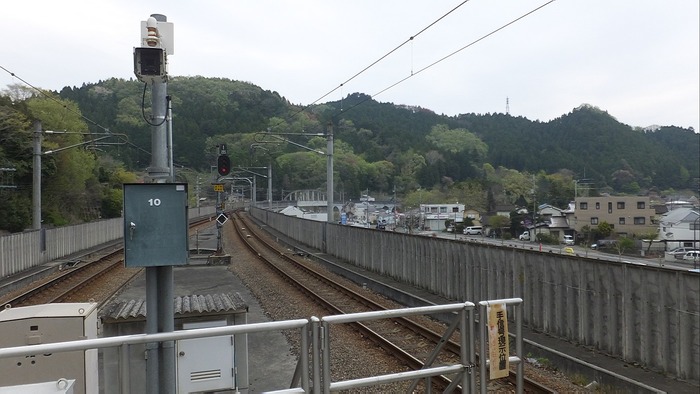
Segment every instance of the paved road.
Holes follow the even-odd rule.
[[[447,239],[511,247],[515,248],[533,250],[539,250],[548,253],[572,254],[567,250],[567,245],[541,245],[535,242],[525,241],[514,239],[509,240],[497,239],[480,236],[475,236],[458,234],[443,232],[423,232],[418,235],[432,236]],[[634,264],[661,267],[669,267],[681,269],[694,269],[693,265],[680,260],[676,261],[668,261],[661,257],[651,258],[640,256],[638,257],[634,256],[620,255],[603,252],[580,246],[570,246],[573,250],[573,254],[584,257],[617,262],[621,261],[630,264]]]

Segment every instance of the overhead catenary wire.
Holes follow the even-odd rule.
[[[329,91],[322,96],[308,105],[313,105],[342,87],[346,84],[370,69],[405,45],[412,42],[417,37],[429,29],[470,0],[465,0],[422,29],[388,52],[383,55],[343,82],[338,86]]]
[[[113,134],[113,136],[126,144],[137,148],[142,151],[146,152],[150,155],[151,153],[142,148],[139,147],[129,141],[128,138],[124,138],[122,134],[115,134],[108,128],[87,117],[79,111],[75,111],[70,108],[64,103],[47,93],[46,90],[39,88],[35,86],[8,69],[1,65],[0,68],[1,69],[31,88],[47,99],[59,104],[65,110],[76,115],[85,121],[85,122],[98,128],[109,134]],[[91,139],[95,141],[95,138]]]
[[[458,49],[420,69],[414,72],[413,71],[405,77],[382,89],[376,93],[362,100],[343,111],[346,112],[360,105],[389,90],[422,72],[431,68],[468,48],[489,37],[539,10],[556,1],[557,0],[551,0],[547,2],[499,27]]]
[[[339,89],[342,89],[345,85],[361,75],[404,46],[408,43],[412,43],[414,39],[429,29],[465,4],[471,0],[465,0],[438,18],[416,33],[412,35],[407,39],[391,50],[386,53],[334,88],[330,90],[312,102],[304,106],[300,109],[289,116],[292,118],[308,110],[312,106]],[[283,122],[280,122],[270,127],[275,127]],[[341,98],[341,111],[342,109],[342,96]]]

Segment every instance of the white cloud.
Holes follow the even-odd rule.
[[[132,47],[139,45],[139,23],[153,13],[165,14],[175,27],[175,54],[168,58],[173,75],[200,75],[248,81],[281,94],[295,103],[307,104],[331,90],[457,6],[462,1],[370,0],[301,0],[293,1],[251,0],[157,1],[145,2],[108,0],[97,2],[73,0],[54,2],[31,0],[4,4],[0,20],[0,65],[36,86],[55,90],[114,77],[132,78]],[[506,96],[510,98],[512,114],[545,121],[557,117],[585,102],[600,107],[623,122],[637,127],[651,124],[691,126],[700,131],[699,53],[700,41],[699,3],[687,0],[612,1],[602,0],[558,0],[376,97],[380,101],[424,106],[442,114],[504,112]],[[471,0],[326,99],[331,101],[357,91],[372,95],[541,5],[545,0]],[[0,69],[0,87],[19,81]]]

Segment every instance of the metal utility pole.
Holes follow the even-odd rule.
[[[271,160],[268,166],[268,189],[267,194],[268,204],[268,208],[272,208],[272,164]]]
[[[34,122],[33,145],[33,179],[32,202],[33,211],[32,218],[32,229],[37,230],[41,229],[41,160],[42,128],[41,121]]]
[[[333,141],[333,133],[332,124],[328,124],[327,141],[327,212],[327,223],[334,223],[334,191],[333,168],[333,156],[334,152]]]
[[[169,106],[167,102],[167,55],[173,55],[172,24],[167,22],[167,17],[159,14],[152,14],[147,21],[141,23],[141,47],[134,48],[134,71],[139,80],[151,84],[152,114],[149,124],[151,125],[151,162],[147,172],[152,183],[165,183],[172,180],[173,173],[169,163],[169,134],[170,124],[166,124]],[[148,334],[174,331],[173,284],[173,265],[146,266],[147,319],[146,330]],[[175,393],[175,357],[174,340],[160,343],[146,343],[147,355],[147,393]]]

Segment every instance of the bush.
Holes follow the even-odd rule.
[[[559,239],[549,234],[539,233],[536,236],[536,238],[539,243],[546,244],[555,245],[559,243]]]

